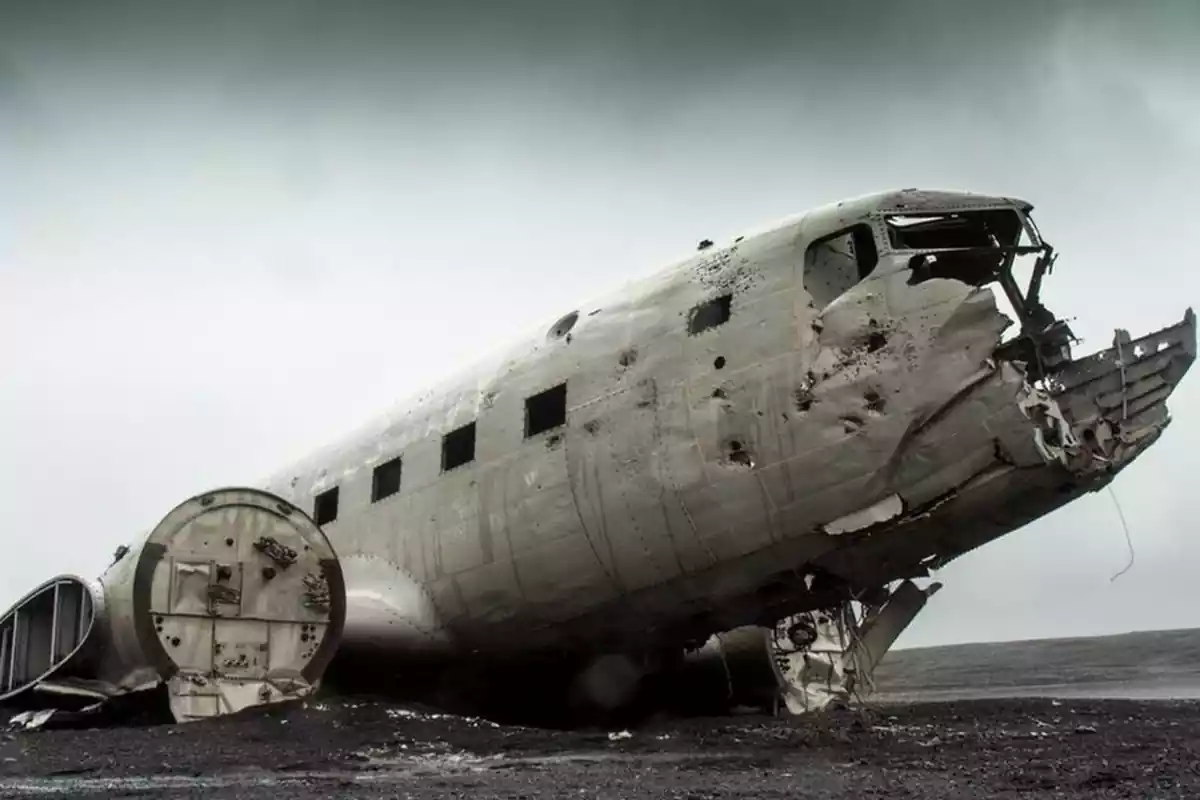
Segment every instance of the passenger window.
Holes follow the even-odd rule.
[[[475,423],[473,422],[444,435],[442,449],[442,471],[446,472],[473,461],[475,457]]]
[[[336,520],[338,513],[339,487],[335,486],[315,496],[314,504],[314,521],[319,527],[328,524]]]
[[[402,460],[399,456],[389,461],[376,467],[373,473],[371,496],[371,503],[377,502],[399,492],[400,488],[402,472]]]
[[[805,253],[804,287],[810,294],[818,308],[823,308],[863,279],[870,275],[878,262],[878,253],[871,230],[868,225],[857,225],[851,228],[828,236],[811,244]]]
[[[529,438],[545,431],[565,425],[566,421],[566,384],[564,383],[526,399],[525,437]]]

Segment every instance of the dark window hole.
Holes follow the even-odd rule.
[[[542,432],[565,425],[566,421],[566,384],[564,383],[542,392],[526,399],[525,430],[526,439]]]
[[[318,526],[326,525],[336,520],[338,514],[339,492],[339,487],[336,486],[317,495],[314,500],[314,520]]]
[[[714,367],[718,370],[723,369],[726,363],[726,359],[722,356],[718,356],[714,362]]]
[[[886,406],[886,402],[882,396],[876,391],[870,390],[864,394],[864,400],[868,411],[874,413],[882,413]]]
[[[547,335],[551,338],[561,338],[567,335],[573,329],[579,318],[579,312],[573,311],[563,317],[551,327]]]
[[[442,451],[442,472],[448,471],[473,461],[475,457],[475,443],[476,437],[475,422],[472,422],[446,434],[443,438]]]
[[[732,294],[728,294],[694,307],[689,314],[688,329],[690,335],[695,335],[707,330],[722,325],[730,319]]]
[[[371,495],[371,502],[376,502],[399,492],[401,484],[402,468],[402,460],[399,456],[375,467],[373,473]]]

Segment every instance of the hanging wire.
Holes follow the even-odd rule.
[[[1131,569],[1134,564],[1135,558],[1135,552],[1131,537],[1129,528],[1121,506],[1117,497],[1111,483],[1107,487],[1108,492],[1117,510],[1118,515],[1122,525],[1128,549],[1128,562],[1124,567],[1110,578],[1110,583],[1115,581],[1120,577]]]

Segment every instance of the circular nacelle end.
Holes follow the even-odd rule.
[[[169,683],[172,711],[179,720],[230,713],[246,707],[305,696],[314,689],[339,644],[345,620],[345,586],[338,560],[325,535],[307,514],[279,497],[256,489],[226,488],[193,497],[172,510],[147,537],[126,577],[130,592],[110,591],[110,596],[127,596],[129,609],[123,625],[113,607],[114,638],[135,644],[143,662]]]

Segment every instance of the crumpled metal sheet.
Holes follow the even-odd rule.
[[[856,618],[851,602],[834,609],[813,611],[789,616],[775,625],[772,637],[774,656],[782,682],[782,698],[789,714],[803,714],[864,699],[874,691],[873,673],[885,654],[941,585],[936,583],[923,590],[911,581],[904,581],[895,588],[882,605],[868,608],[861,621]]]
[[[8,725],[11,730],[35,730],[43,727],[48,720],[56,713],[56,709],[42,709],[44,710],[29,711],[21,712],[10,719]]]
[[[802,613],[785,618],[775,625],[772,640],[775,659],[783,680],[782,697],[787,710],[794,715],[827,708],[835,702],[849,702],[852,689],[853,678],[848,680],[845,655],[851,645],[853,624],[848,605],[830,612],[823,610]]]

